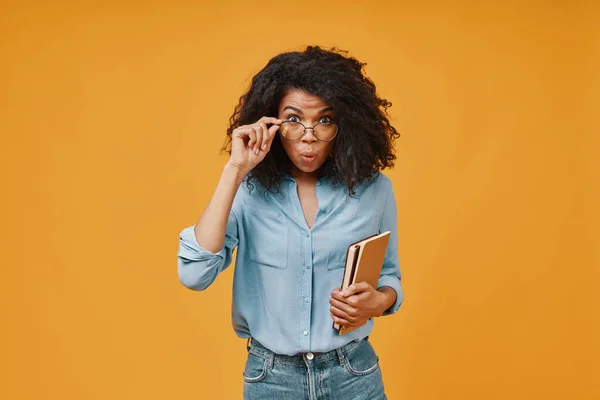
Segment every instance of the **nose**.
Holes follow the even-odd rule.
[[[303,142],[308,143],[312,143],[316,141],[317,141],[317,139],[314,134],[314,128],[306,128],[305,134],[302,139]]]

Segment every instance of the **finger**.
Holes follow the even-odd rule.
[[[262,144],[260,148],[261,148],[261,150],[265,151],[270,144],[270,132],[267,126],[264,122],[260,124],[263,133]]]
[[[262,127],[260,126],[256,126],[256,125],[252,127],[256,133],[256,142],[254,148],[254,154],[258,154],[260,149],[262,145],[263,138],[263,134]]]
[[[280,127],[280,125],[275,124],[270,127],[269,126],[268,132],[269,130],[269,135],[272,139],[275,135],[275,134]]]
[[[361,298],[359,293],[358,295],[352,295],[346,298],[344,298],[343,302],[351,306],[352,307],[357,308],[360,306],[360,302]]]
[[[282,123],[284,121],[281,119],[276,118],[272,117],[268,117],[264,116],[262,118],[257,121],[257,123],[258,123],[277,124],[278,125]]]
[[[256,122],[259,123],[263,125],[263,127],[264,131],[269,133],[269,137],[273,137],[276,132],[279,128],[281,124],[285,120],[281,119],[272,117],[268,117],[264,116],[260,120]],[[268,128],[267,130],[267,125],[272,125]]]
[[[334,322],[342,326],[350,326],[351,324],[350,322],[342,318],[335,316],[335,315],[330,313],[330,315]]]
[[[340,301],[345,302],[345,298],[342,294],[341,290],[338,287],[331,292],[331,297]]]
[[[279,125],[273,125],[267,129],[268,134],[268,138],[265,138],[263,142],[264,143],[266,144],[264,151],[270,151],[271,147],[271,146],[276,135],[278,128],[279,130]]]
[[[352,306],[350,305],[345,302],[338,300],[334,298],[330,298],[329,302],[331,306],[341,310],[345,312],[346,314],[350,315],[354,315],[357,310]]]
[[[249,138],[247,139],[251,140],[250,134],[254,131],[249,127],[243,126],[235,129],[232,133],[232,138],[235,137],[243,139]]]
[[[256,131],[251,127],[249,127],[248,130],[248,135],[250,139],[250,140],[248,143],[248,148],[252,151],[257,140],[256,133]]]
[[[247,136],[248,132],[250,131],[250,127],[248,126],[242,126],[235,128],[232,133],[232,135],[236,135]]]
[[[330,313],[339,318],[341,318],[347,321],[352,322],[356,319],[352,316],[342,310],[332,306],[331,308],[330,306]]]
[[[342,296],[346,297],[362,292],[367,291],[372,287],[366,282],[358,282],[360,283],[355,283],[351,285],[347,288],[342,291]]]

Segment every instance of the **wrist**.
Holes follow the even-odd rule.
[[[379,300],[379,305],[377,311],[378,312],[377,316],[380,317],[393,305],[396,300],[396,293],[394,289],[389,287],[382,287],[377,289]]]
[[[227,162],[224,167],[223,174],[231,175],[235,180],[236,182],[241,183],[245,177],[249,172],[250,171],[246,169],[234,164],[230,162]]]

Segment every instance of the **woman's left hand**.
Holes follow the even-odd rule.
[[[347,327],[358,327],[364,325],[370,318],[381,316],[386,309],[390,306],[387,294],[377,291],[369,284],[365,282],[360,282],[350,286],[342,292],[339,288],[334,289],[331,294],[330,303],[330,315],[337,324]]]

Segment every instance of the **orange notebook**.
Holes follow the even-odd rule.
[[[343,290],[352,284],[363,281],[369,283],[373,288],[377,289],[377,287],[389,241],[390,230],[379,234],[374,235],[352,244],[348,247],[345,266],[341,288]],[[346,334],[358,328],[359,327],[347,328],[334,323],[333,328],[338,330],[340,335]]]

